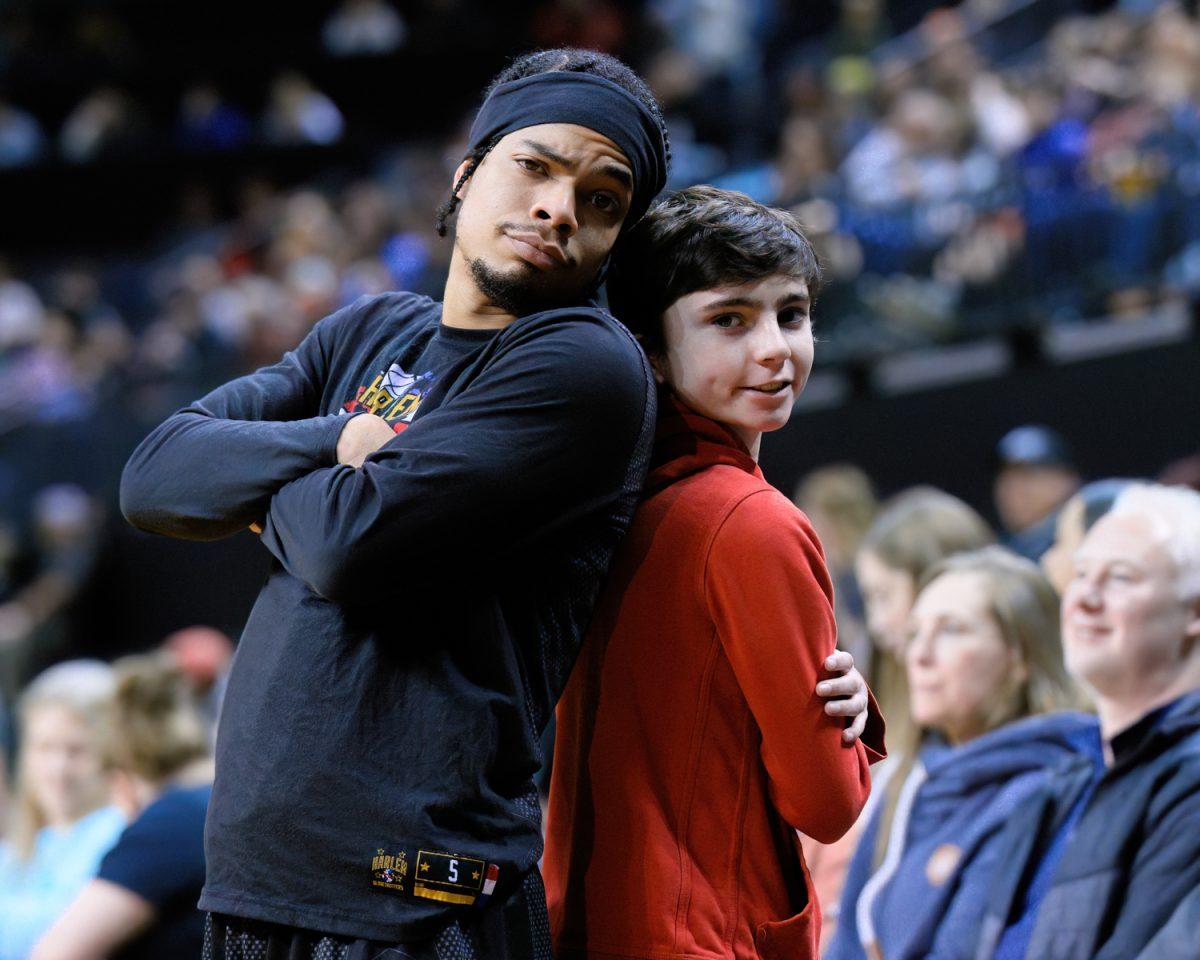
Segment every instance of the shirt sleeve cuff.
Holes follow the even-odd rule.
[[[866,726],[860,739],[866,751],[869,765],[886,759],[887,753],[885,739],[886,723],[873,694],[868,689],[868,716]]]
[[[337,445],[342,431],[347,423],[354,417],[367,411],[361,410],[352,413],[332,415],[321,419],[325,421],[322,425],[323,430],[318,451],[318,466],[323,467],[337,466]]]

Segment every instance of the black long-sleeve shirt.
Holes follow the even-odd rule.
[[[585,307],[530,314],[502,331],[468,331],[440,325],[440,304],[406,293],[363,299],[326,319],[282,362],[220,388],[167,420],[139,445],[122,476],[122,510],[142,529],[197,539],[215,539],[261,521],[263,543],[276,558],[234,657],[218,738],[217,773],[206,834],[208,870],[202,909],[367,939],[401,942],[429,934],[453,914],[503,901],[540,854],[539,810],[531,779],[541,761],[538,737],[566,680],[604,573],[633,512],[651,442],[655,394],[646,362],[629,333],[602,311]],[[336,444],[345,416],[363,410],[380,414],[398,433],[357,470],[336,464]]]

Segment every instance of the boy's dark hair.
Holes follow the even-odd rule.
[[[669,170],[671,157],[670,143],[665,120],[655,98],[647,85],[632,69],[615,57],[595,51],[571,48],[555,48],[534,51],[516,59],[493,79],[484,94],[484,100],[499,85],[529,76],[556,71],[578,72],[598,76],[617,84],[631,94],[649,110],[660,128],[666,148],[666,162]],[[446,236],[446,220],[454,213],[460,201],[458,193],[482,161],[501,138],[497,136],[467,154],[468,165],[454,186],[450,196],[437,210],[435,225],[439,236]]]
[[[815,300],[822,279],[818,259],[797,218],[789,212],[763,205],[743,194],[707,186],[694,186],[669,194],[655,204],[615,249],[607,283],[609,302],[615,316],[640,337],[648,354],[663,351],[662,315],[681,296],[701,290],[760,279],[778,273],[805,280],[811,298]]]

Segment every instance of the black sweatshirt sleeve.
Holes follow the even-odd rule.
[[[143,530],[187,539],[210,540],[230,535],[263,518],[272,495],[288,481],[336,462],[336,444],[346,417],[316,416],[328,370],[334,331],[361,307],[360,300],[318,323],[298,347],[275,364],[225,384],[192,405],[177,412],[149,434],[135,450],[122,475],[120,491],[121,510],[129,522]]]
[[[527,321],[467,388],[424,416],[368,458],[360,470],[341,465],[317,471],[286,485],[272,500],[262,539],[288,571],[328,599],[348,604],[382,599],[384,585],[394,579],[397,557],[408,557],[426,568],[466,576],[491,570],[504,558],[619,497],[635,445],[653,411],[648,366],[630,335],[598,314],[561,312]]]

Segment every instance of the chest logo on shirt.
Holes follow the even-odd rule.
[[[402,432],[412,421],[424,397],[437,377],[431,370],[419,375],[409,374],[398,363],[394,363],[384,372],[377,375],[370,384],[357,387],[354,399],[342,405],[344,414],[364,410],[388,421],[396,433]]]

